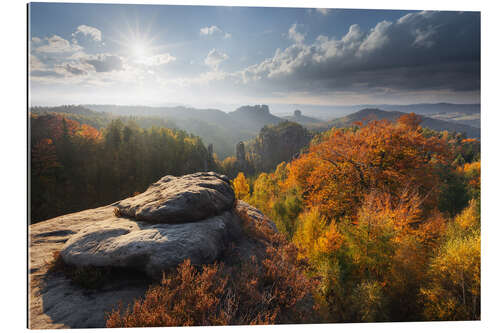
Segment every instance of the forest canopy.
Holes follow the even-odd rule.
[[[479,217],[480,185],[479,141],[465,138],[459,135],[422,129],[418,115],[409,114],[400,118],[397,122],[373,121],[366,124],[358,123],[349,128],[332,129],[315,137],[306,151],[291,162],[279,164],[273,172],[247,178],[241,172],[233,183],[237,196],[260,209],[275,221],[280,231],[298,247],[300,257],[309,261],[312,267],[309,275],[320,277],[321,282],[314,295],[323,319],[327,322],[438,320],[465,320],[480,319],[480,221]]]
[[[316,322],[406,321],[423,320],[480,320],[480,187],[481,179],[480,144],[477,139],[468,139],[459,134],[429,130],[420,126],[420,118],[414,114],[403,115],[395,123],[385,120],[357,123],[347,128],[335,128],[318,134],[307,144],[299,139],[300,152],[266,172],[255,173],[258,168],[250,168],[235,157],[220,162],[210,147],[206,147],[200,138],[180,130],[154,126],[144,129],[132,120],[113,119],[100,129],[67,117],[62,113],[30,114],[31,137],[31,223],[67,213],[111,203],[145,190],[147,186],[165,175],[179,175],[206,170],[232,174],[235,197],[257,207],[277,224],[280,240],[270,251],[276,251],[275,263],[286,259],[281,253],[287,253],[286,264],[292,274],[305,275],[303,282],[313,297]],[[148,325],[148,304],[157,293],[171,307],[177,309],[181,298],[170,293],[165,283],[154,288],[123,317],[116,311],[109,317],[108,326]],[[273,293],[287,293],[287,302],[305,298],[300,285],[278,274],[266,277],[248,267],[242,274],[250,280],[254,273],[263,294],[277,286],[273,279],[285,279]],[[237,285],[237,278],[231,288],[241,302],[241,306],[251,308],[258,323],[279,323],[281,305],[260,314],[257,303],[244,304],[249,286]],[[217,287],[217,281],[227,283],[229,272],[216,265],[197,270],[185,262],[178,272],[191,272],[193,279],[203,281],[208,272],[214,276],[210,286]],[[216,321],[192,318],[194,324],[245,323],[241,316],[225,317],[223,312],[218,312]],[[228,291],[209,288],[200,297],[209,297],[217,304]],[[273,129],[300,128],[292,123],[266,128],[262,133],[274,134]],[[182,276],[172,276],[175,293],[182,292]],[[164,318],[163,305],[154,303],[156,316]],[[190,306],[196,306],[196,299],[190,299]],[[206,310],[207,315],[221,308]],[[300,137],[310,139],[305,131]]]

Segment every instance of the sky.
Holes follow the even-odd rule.
[[[92,104],[149,105],[188,105],[196,107],[211,107],[229,111],[237,105],[258,104],[291,104],[336,105],[438,103],[480,103],[480,12],[282,8],[93,4],[31,3],[29,9],[29,77],[31,105]]]

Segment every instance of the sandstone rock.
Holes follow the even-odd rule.
[[[279,232],[276,226],[273,221],[272,221],[264,215],[261,211],[245,202],[246,201],[239,200],[237,204],[237,209],[243,209],[247,211],[248,216],[252,218],[255,222],[259,222],[259,221],[266,224],[269,228],[275,232]]]
[[[280,163],[284,161],[287,162],[291,161],[302,149],[308,145],[312,137],[306,128],[294,122],[286,121],[276,125],[263,127],[256,138],[251,141],[247,146],[247,151],[253,163],[258,170],[268,171],[273,170]]]
[[[144,294],[150,284],[161,275],[161,271],[171,269],[188,257],[194,264],[212,263],[217,260],[230,264],[248,260],[253,256],[261,259],[265,254],[266,244],[245,234],[242,230],[240,220],[233,210],[234,195],[226,177],[211,173],[200,173],[181,177],[165,177],[147,190],[141,199],[136,196],[111,205],[62,216],[29,226],[29,327],[34,329],[49,328],[76,328],[105,327],[105,315],[121,301],[125,307]],[[100,290],[89,291],[75,285],[61,273],[48,273],[46,264],[51,261],[54,251],[59,251],[65,262],[79,266],[89,265],[128,268],[145,272],[145,279],[135,279],[126,274]],[[235,209],[245,209],[253,221],[267,224],[276,231],[274,223],[266,218],[261,212],[244,202],[238,201]],[[127,207],[134,212],[134,219],[116,215],[112,212],[117,207]],[[225,246],[230,244],[235,250],[231,258],[224,257]],[[139,220],[150,213],[161,222],[143,221]],[[204,212],[192,213],[199,206]],[[201,198],[203,204],[197,203],[195,198]],[[163,208],[169,205],[180,209]],[[139,202],[146,202],[145,206],[140,206]],[[215,201],[206,200],[206,196]],[[165,216],[174,216],[166,220]],[[193,202],[185,198],[192,198]]]
[[[196,222],[181,224],[150,224],[122,219],[113,222],[106,220],[92,225],[71,236],[62,248],[61,255],[65,262],[77,266],[84,266],[88,265],[106,267],[119,267],[136,269],[143,271],[150,276],[157,279],[161,278],[162,272],[174,268],[186,259],[190,259],[192,263],[197,265],[213,263],[222,253],[229,239],[238,239],[240,230],[237,218],[232,212],[228,211],[220,215]]]
[[[105,327],[105,314],[109,312],[121,301],[126,306],[132,303],[135,299],[143,296],[148,287],[149,283],[136,283],[125,278],[123,284],[118,286],[110,285],[105,290],[91,291],[80,288],[74,285],[63,274],[54,274],[47,271],[48,263],[52,261],[54,252],[61,250],[67,240],[82,229],[100,221],[113,217],[115,221],[120,220],[112,215],[114,207],[110,205],[58,217],[29,226],[29,273],[28,286],[29,298],[28,325],[30,329],[84,328]]]
[[[234,193],[227,177],[211,172],[189,174],[181,177],[166,176],[150,186],[144,193],[119,201],[116,205],[122,215],[138,220],[156,223],[168,223],[172,224],[193,222],[217,215],[232,208],[235,198]]]

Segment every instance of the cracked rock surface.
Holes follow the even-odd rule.
[[[234,192],[227,177],[213,172],[201,172],[178,177],[166,176],[154,183],[143,193],[123,200],[117,203],[117,207],[122,215],[138,220],[164,224],[187,223],[200,220],[220,214],[234,206],[235,197]]]

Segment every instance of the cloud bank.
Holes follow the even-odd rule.
[[[407,14],[395,22],[383,21],[368,31],[363,31],[358,24],[351,25],[347,33],[339,39],[321,35],[308,45],[304,43],[304,34],[300,33],[296,24],[292,25],[288,32],[288,36],[294,43],[283,50],[277,49],[273,57],[266,59],[260,63],[250,66],[240,72],[241,82],[248,85],[281,87],[281,90],[308,91],[322,93],[330,91],[360,91],[374,89],[397,90],[442,89],[455,91],[478,90],[480,85],[480,49],[479,45],[480,27],[479,13],[429,12]]]
[[[195,53],[196,61],[174,51],[159,48],[140,57],[102,47],[105,40],[101,30],[87,25],[79,25],[70,36],[74,37],[71,42],[56,34],[49,37],[31,36],[30,77],[40,82],[74,85],[75,90],[79,90],[78,84],[115,87],[113,93],[120,91],[119,86],[133,91],[137,86],[148,85],[148,92],[157,91],[163,98],[165,91],[172,91],[175,97],[192,94],[209,98],[252,98],[257,101],[269,98],[317,101],[320,97],[330,101],[340,96],[349,96],[348,100],[360,104],[355,98],[374,97],[384,100],[396,96],[436,96],[436,100],[444,96],[479,96],[480,82],[480,14],[471,12],[423,12],[409,13],[393,21],[383,20],[368,28],[353,23],[339,36],[322,34],[314,35],[307,24],[298,21],[277,32],[285,44],[263,59],[256,56],[251,64],[239,62],[231,43],[237,43],[236,39],[224,40],[229,34],[216,25],[210,25],[193,31],[193,44],[203,38],[201,53]],[[328,15],[330,10],[317,10],[318,15]],[[252,48],[257,54],[260,50],[258,43]]]

